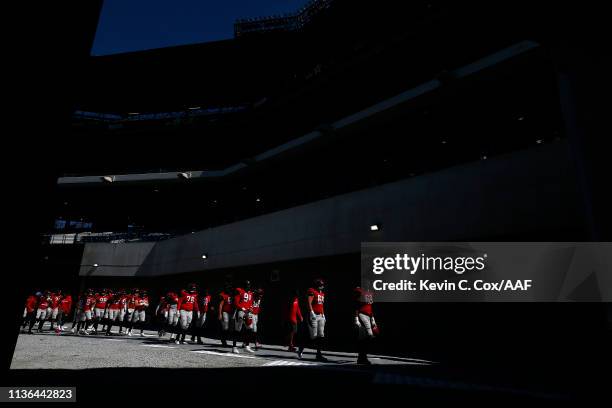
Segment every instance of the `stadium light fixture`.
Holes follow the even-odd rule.
[[[127,114],[132,116],[135,115],[139,115],[139,113],[137,112],[130,112]]]
[[[96,267],[100,266],[96,263],[95,262],[92,266],[96,268]]]
[[[201,258],[205,260],[209,257],[208,256],[207,254],[202,254]]]
[[[373,231],[379,231],[380,229],[380,225],[378,224],[374,224],[370,225],[370,230]]]
[[[199,106],[192,106],[194,107],[190,107],[187,109],[192,110],[198,110],[202,108]]]
[[[110,183],[114,182],[115,179],[114,176],[103,176],[101,178],[103,182]]]

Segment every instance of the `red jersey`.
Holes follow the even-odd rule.
[[[26,307],[28,313],[30,313],[34,312],[35,309],[37,304],[37,300],[36,296],[32,295],[31,295],[27,298],[25,307]]]
[[[222,312],[232,313],[233,311],[233,300],[232,296],[224,292],[221,292],[220,296],[223,302]]]
[[[121,308],[119,309],[126,309],[128,304],[129,298],[129,296],[127,295],[123,295],[119,297],[120,305],[121,303]]]
[[[296,297],[291,304],[289,308],[288,317],[287,315],[287,320],[297,325],[298,319],[303,320],[298,298]]]
[[[198,311],[198,297],[197,293],[189,293],[185,291],[181,291],[181,296],[178,301],[178,309],[188,311]]]
[[[101,309],[105,309],[106,307],[107,302],[108,302],[110,297],[107,295],[100,295],[95,297],[95,308]]]
[[[38,300],[38,309],[45,310],[49,307],[50,299],[46,296],[42,295],[44,296],[40,296]]]
[[[93,308],[97,301],[96,297],[94,296],[87,296],[85,302],[85,304],[83,308],[84,311],[89,311]]]
[[[324,292],[320,292],[316,289],[310,288],[307,293],[308,297],[313,296],[312,305],[312,310],[317,314],[324,314],[324,304],[325,296]]]
[[[200,296],[198,299],[198,307],[201,312],[204,313],[208,312],[209,305],[211,298],[210,294],[205,296]]]
[[[72,298],[69,294],[61,298],[61,300],[59,306],[59,307],[65,315],[66,314],[70,313],[70,311],[72,307]]]
[[[111,297],[109,301],[110,302],[109,309],[114,310],[118,310],[122,309],[123,306],[122,301],[122,297],[117,295],[112,297]]]
[[[371,292],[360,288],[355,288],[354,292],[354,296],[356,304],[356,307],[359,313],[365,314],[371,317],[373,313],[372,308],[373,300],[373,296]]]
[[[246,291],[241,288],[236,288],[236,294],[234,298],[235,305],[237,309],[241,310],[242,309],[247,309],[251,308],[253,299],[252,298],[252,291]]]
[[[258,315],[260,312],[261,297],[257,299],[253,299],[251,308],[251,312],[256,315]]]
[[[166,296],[166,301],[168,304],[169,305],[177,305],[179,300],[179,298],[177,294],[173,292],[169,292]]]
[[[128,309],[134,309],[136,305],[135,301],[136,297],[135,295],[128,295],[127,298],[127,305]]]
[[[50,307],[53,309],[57,308],[62,298],[62,296],[61,295],[52,293],[50,297]]]
[[[169,306],[166,300],[166,296],[162,296],[159,301],[158,308],[158,312],[161,313],[162,313],[168,310],[169,308]]]
[[[149,300],[147,296],[140,297],[136,296],[134,299],[135,307],[136,310],[141,311],[146,309],[149,305]]]

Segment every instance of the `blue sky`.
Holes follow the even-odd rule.
[[[105,0],[102,10],[91,55],[104,55],[116,53],[211,41],[232,38],[234,19],[271,15],[294,11],[306,3],[306,0],[165,0]]]

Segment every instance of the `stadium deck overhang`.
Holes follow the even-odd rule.
[[[532,41],[523,41],[482,58],[472,63],[449,72],[442,78],[435,78],[353,114],[347,116],[332,123],[325,129],[315,130],[295,139],[259,154],[248,160],[231,165],[223,169],[210,171],[204,170],[185,170],[170,172],[128,174],[104,174],[89,176],[60,177],[57,182],[59,186],[72,186],[95,185],[110,183],[138,183],[181,182],[185,179],[217,179],[233,175],[249,167],[285,154],[291,151],[302,148],[324,137],[330,132],[343,132],[363,125],[369,121],[391,113],[402,106],[411,102],[444,86],[444,82],[450,80],[461,80],[469,77],[474,74],[490,69],[539,48],[539,44]]]

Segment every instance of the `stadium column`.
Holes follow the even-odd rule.
[[[562,115],[569,143],[571,156],[574,163],[584,210],[588,241],[610,240],[610,208],[607,188],[603,187],[610,184],[604,174],[608,171],[609,154],[603,145],[604,139],[599,134],[603,128],[602,114],[603,88],[601,82],[607,80],[607,75],[595,49],[590,53],[578,44],[562,44],[553,52]]]

